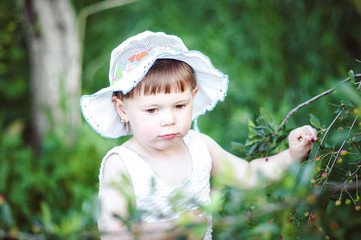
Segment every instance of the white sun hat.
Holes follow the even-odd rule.
[[[180,38],[173,35],[167,35],[161,32],[155,33],[149,31],[145,31],[128,39],[122,43],[112,51],[110,61],[109,78],[110,86],[106,87],[91,95],[83,95],[80,101],[81,108],[83,115],[86,120],[101,136],[109,138],[118,138],[132,133],[123,124],[112,102],[112,96],[114,92],[121,91],[125,94],[132,90],[143,78],[157,59],[175,59],[185,62],[193,68],[199,89],[193,101],[193,108],[192,119],[195,120],[207,111],[211,111],[219,101],[223,101],[227,92],[228,84],[228,77],[214,67],[209,58],[200,52],[193,50],[189,51]]]

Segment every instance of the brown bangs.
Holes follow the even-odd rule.
[[[185,62],[173,59],[157,59],[143,79],[134,87],[132,91],[124,95],[120,91],[115,94],[121,99],[126,98],[124,99],[135,97],[133,96],[143,94],[146,95],[153,95],[159,93],[183,92],[188,89],[193,90],[197,87],[197,83],[194,74],[193,69]]]

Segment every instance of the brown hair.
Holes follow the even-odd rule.
[[[189,88],[193,91],[197,86],[197,84],[193,69],[185,62],[173,59],[157,59],[142,80],[129,92],[127,94],[123,94],[121,91],[115,92],[116,96],[122,100],[132,98],[136,95],[140,95],[142,91],[144,95],[152,95],[163,92],[167,94],[173,92],[183,92]]]

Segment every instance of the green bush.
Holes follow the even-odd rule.
[[[98,142],[90,141],[95,135],[87,129],[78,129],[76,142],[63,142],[70,134],[64,128],[64,135],[60,136],[49,133],[46,137],[40,156],[35,156],[30,147],[25,147],[21,136],[23,125],[19,122],[14,122],[0,134],[0,160],[1,164],[0,185],[1,200],[0,207],[1,214],[0,221],[1,230],[0,235],[5,233],[22,238],[24,232],[35,234],[40,234],[44,237],[77,239],[84,233],[87,237],[91,232],[96,233],[97,193],[98,186],[97,177],[101,159],[105,151],[110,146],[105,146]]]
[[[315,145],[309,160],[300,165],[296,164],[289,169],[281,180],[264,189],[254,189],[246,191],[224,187],[218,188],[219,194],[223,198],[215,212],[215,239],[275,239],[279,238],[292,239],[359,239],[361,235],[359,227],[361,221],[359,197],[359,177],[361,165],[360,145],[361,137],[360,113],[361,99],[360,94],[361,74],[355,75],[351,70],[347,79],[349,83],[336,87],[340,101],[333,104],[334,118],[328,125],[320,122],[316,116],[310,114],[310,123],[319,131],[319,141]],[[279,139],[284,139],[284,134],[274,128],[272,119],[263,109],[256,124],[250,123],[250,135],[245,144],[234,143],[234,148],[242,154],[244,158],[272,155],[283,148]]]

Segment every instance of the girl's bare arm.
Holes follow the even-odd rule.
[[[275,181],[281,177],[285,169],[286,169],[295,161],[305,159],[312,149],[312,144],[317,138],[317,131],[309,126],[303,126],[292,131],[289,136],[289,144],[290,148],[278,154],[264,158],[256,159],[249,162],[234,155],[226,151],[222,148],[212,139],[206,135],[202,134],[203,139],[206,143],[212,158],[213,163],[212,170],[212,175],[216,176],[218,175],[225,184],[242,188],[250,188],[259,185],[265,185],[269,182],[260,182],[259,173],[263,176],[265,180]]]

